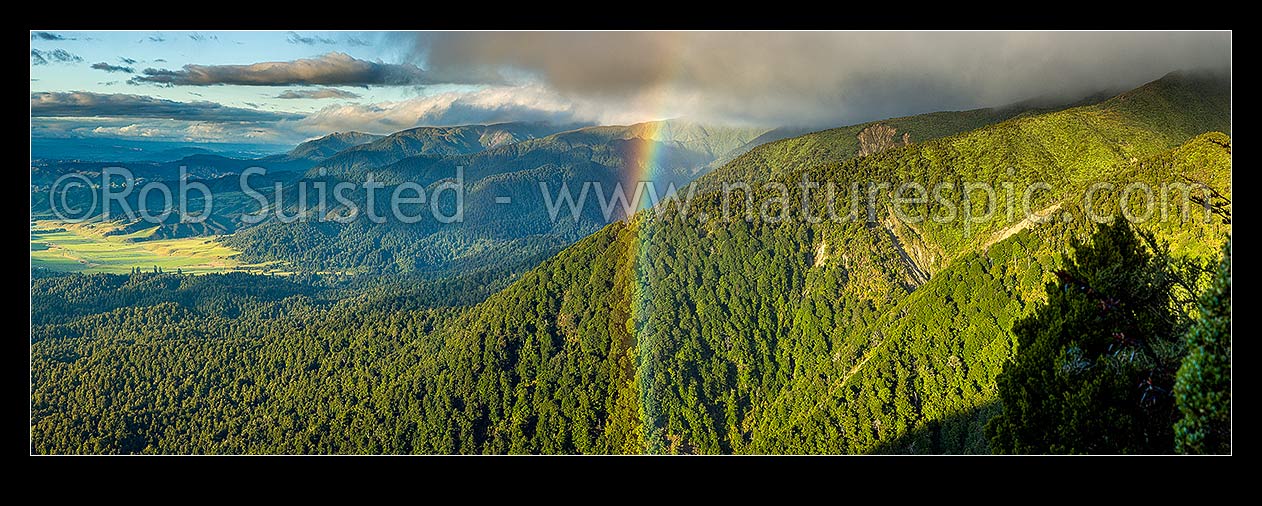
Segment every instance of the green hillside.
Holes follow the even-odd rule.
[[[525,429],[511,413],[546,413],[538,404],[585,405],[591,403],[559,385],[579,371],[600,370],[624,352],[637,359],[636,381],[617,387],[594,412],[608,418],[597,426],[613,427],[627,395],[638,395],[643,425],[636,430],[648,451],[745,452],[985,451],[980,425],[989,417],[995,377],[1012,351],[1008,328],[1034,300],[1071,236],[1091,230],[1074,203],[1087,181],[1123,181],[1139,167],[1162,165],[1166,170],[1144,175],[1163,183],[1178,174],[1198,174],[1217,184],[1229,179],[1229,142],[1220,134],[1207,134],[1178,147],[1169,140],[1187,141],[1186,122],[1151,123],[1154,112],[1213,116],[1226,98],[1218,81],[1175,76],[1131,93],[1126,100],[1017,119],[961,135],[791,174],[790,183],[805,174],[831,181],[968,178],[1044,180],[1056,188],[1038,209],[1059,205],[1075,219],[1017,232],[991,245],[987,242],[1018,222],[998,219],[967,237],[958,225],[896,226],[889,222],[809,225],[798,219],[773,224],[759,220],[703,225],[682,216],[642,216],[627,227],[612,227],[577,245],[466,315],[470,322],[450,328],[457,342],[480,341],[476,350],[506,354],[477,366],[499,365],[439,391],[472,392],[450,416],[471,418],[499,438],[518,433],[523,440],[472,437],[475,451],[504,451],[516,444],[535,450],[573,445],[577,451],[602,450],[584,446],[566,431],[534,418]],[[1194,236],[1180,250],[1194,253],[1201,244],[1217,247],[1228,229],[1220,223],[1185,222],[1156,228],[1165,237]],[[628,279],[635,270],[632,302],[623,309],[615,285],[596,301],[580,297],[592,284]],[[599,275],[576,266],[617,261],[625,266]],[[886,446],[916,431],[927,431],[919,446]],[[693,204],[692,212],[720,212],[717,198]],[[605,244],[628,246],[606,250],[601,260],[580,259]],[[1188,87],[1185,78],[1202,88],[1202,94],[1166,93]],[[1220,117],[1204,126],[1208,130],[1224,128],[1229,118]],[[584,356],[588,365],[575,368],[565,365]],[[524,357],[552,358],[529,366]],[[920,254],[899,255],[904,248]]]
[[[460,172],[465,185],[462,221],[444,224],[434,217],[429,204],[400,207],[408,214],[424,217],[414,224],[397,219],[384,208],[377,211],[387,219],[383,224],[361,219],[346,223],[291,223],[271,218],[256,226],[243,228],[225,241],[243,251],[243,258],[252,261],[284,261],[300,270],[375,270],[443,276],[502,263],[507,258],[516,263],[552,254],[609,223],[599,206],[589,205],[576,218],[565,215],[553,222],[540,189],[541,182],[556,192],[565,184],[577,193],[585,184],[603,188],[601,198],[611,198],[615,186],[628,183],[627,198],[634,192],[633,174],[644,169],[656,184],[682,186],[693,179],[693,172],[715,159],[710,151],[737,147],[761,132],[755,129],[732,129],[666,122],[618,127],[591,127],[497,146],[467,154],[421,154],[378,165],[344,165],[348,156],[385,145],[389,138],[341,153],[308,173],[306,178],[288,183],[285,195],[287,215],[296,215],[300,194],[293,190],[296,186],[321,181],[331,185],[339,181],[362,182],[371,177],[387,186],[377,192],[374,202],[383,202],[401,183],[418,183],[431,191]],[[361,211],[368,205],[365,190],[346,193]],[[450,193],[442,208],[445,216],[455,212]],[[616,205],[611,220],[625,216],[625,208]],[[412,131],[404,131],[394,142],[413,138]],[[333,208],[332,215],[349,211]],[[392,150],[391,158],[404,151]],[[598,199],[592,189],[592,204]],[[644,153],[655,154],[649,161]]]
[[[587,127],[465,152],[415,148],[436,138],[472,140],[475,129],[412,129],[346,150],[307,172],[307,176],[286,186],[287,215],[293,215],[300,195],[292,189],[303,182],[366,181],[368,173],[385,185],[376,201],[407,181],[433,188],[461,170],[467,187],[463,222],[442,224],[431,218],[415,223],[401,223],[388,217],[383,225],[359,219],[350,223],[286,223],[275,219],[242,229],[224,242],[243,252],[241,260],[252,262],[284,261],[298,270],[373,270],[443,276],[451,272],[463,272],[508,258],[548,256],[627,214],[619,205],[609,217],[595,202],[598,198],[612,201],[614,189],[621,183],[628,199],[635,193],[636,178],[645,175],[660,189],[687,184],[718,158],[749,148],[747,143],[765,133],[764,129],[717,127],[675,120],[620,126]],[[926,139],[989,123],[1032,110],[1027,106],[1011,106],[1004,109],[931,114],[897,120],[899,125],[919,125],[918,138]],[[565,215],[553,222],[539,184],[555,191],[566,185],[576,196],[585,184],[591,185],[591,201],[574,220]],[[858,132],[863,125],[805,136],[824,146],[839,142],[849,147],[828,153],[837,161],[855,156],[857,141],[836,141],[841,131]],[[749,167],[749,158],[775,152],[775,143],[759,148],[722,169],[725,174]],[[348,194],[361,211],[366,205],[365,191]],[[426,209],[404,207],[411,215]],[[509,197],[510,203],[499,203],[497,197]]]
[[[704,177],[694,202],[646,211],[593,232],[473,307],[389,309],[389,288],[329,294],[310,285],[284,286],[259,293],[247,311],[220,301],[212,288],[164,301],[118,277],[73,275],[52,277],[39,288],[51,300],[69,301],[87,285],[145,303],[145,307],[75,307],[76,317],[60,322],[39,315],[32,330],[34,452],[633,453],[756,453],[987,452],[984,425],[996,412],[996,377],[1015,351],[1011,325],[1037,303],[1074,237],[1087,238],[1094,227],[1086,215],[1142,214],[1137,203],[1119,201],[1128,183],[1203,182],[1230,200],[1230,89],[1223,78],[1174,74],[1098,104],[1032,115],[976,111],[880,122],[910,140],[866,148],[859,138],[872,124],[815,133],[761,145]],[[897,220],[890,188],[877,188],[873,220],[814,221],[792,204],[775,220],[737,203],[728,209],[731,220],[699,219],[724,215],[722,182],[749,181],[758,203],[781,195],[761,182],[784,182],[789,203],[806,201],[812,216],[828,216],[823,191],[802,195],[802,179],[837,183],[840,202],[854,196],[849,183],[913,183],[944,188],[943,197],[906,206],[920,221]],[[1218,251],[1231,225],[1196,215],[1136,225],[1171,243],[1174,254],[1189,261],[1209,261]],[[932,220],[950,210],[959,217],[983,215],[982,202],[963,191],[970,181],[1017,187],[1046,182],[1030,206],[1053,219],[1042,224],[1000,211],[986,221]],[[384,236],[355,239],[367,250]],[[997,191],[1000,210],[1015,200]],[[427,285],[432,293],[459,287]]]

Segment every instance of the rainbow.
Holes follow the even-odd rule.
[[[660,158],[664,152],[661,148],[663,139],[663,131],[667,129],[665,120],[660,120],[638,124],[642,128],[634,134],[637,141],[626,160],[621,183],[628,199],[632,198],[637,190],[642,188],[643,192],[639,201],[635,203],[635,209],[639,211],[649,207],[651,201],[647,193],[649,189],[645,183],[657,180],[663,170],[663,164]],[[665,188],[655,188],[661,198]]]
[[[663,143],[671,133],[663,115],[657,115],[653,121],[638,124],[638,129],[633,134],[633,140],[637,140],[627,157],[620,182],[628,199],[635,197],[637,188],[644,190],[634,205],[637,213],[627,218],[628,233],[632,235],[629,256],[632,283],[628,314],[634,324],[627,327],[634,333],[636,356],[635,379],[637,386],[642,432],[646,453],[665,453],[664,414],[653,390],[654,378],[661,373],[661,366],[654,354],[657,345],[648,341],[656,334],[645,327],[662,324],[652,317],[652,301],[658,284],[649,276],[648,261],[656,253],[650,243],[650,234],[647,228],[652,220],[652,213],[644,211],[652,204],[647,183],[652,181],[658,198],[664,198],[665,188],[656,187],[666,167],[661,158],[664,154]],[[654,111],[662,104],[665,93],[657,92],[650,97]]]
[[[674,116],[673,111],[669,111],[672,85],[669,76],[644,96],[640,109],[646,112],[642,117],[648,121],[639,123],[631,134],[632,148],[625,156],[623,170],[619,179],[627,199],[635,198],[637,188],[642,189],[639,199],[633,203],[636,213],[626,219],[630,239],[627,252],[632,286],[628,303],[629,329],[635,344],[635,381],[637,386],[643,442],[647,445],[644,449],[647,453],[667,453],[664,413],[651,387],[662,366],[654,355],[657,344],[648,341],[655,333],[645,327],[664,324],[652,314],[654,292],[660,285],[649,276],[648,261],[658,252],[652,247],[649,227],[653,220],[653,213],[645,211],[653,202],[648,192],[647,182],[653,182],[658,200],[665,198],[667,187],[656,187],[664,178],[667,167],[663,146],[673,133],[666,119]],[[675,62],[664,62],[667,68],[679,70]]]

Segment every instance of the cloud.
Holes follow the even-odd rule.
[[[305,89],[301,90],[286,90],[274,98],[283,99],[328,99],[332,98],[347,99],[360,98],[360,95],[352,92],[331,88],[322,88],[318,89],[310,90]]]
[[[40,92],[31,94],[30,108],[32,117],[81,117],[159,118],[192,121],[261,122],[291,119],[297,119],[298,115],[229,107],[209,101],[179,102],[141,95],[121,94],[105,94],[89,92]]]
[[[37,31],[35,32],[31,32],[30,36],[31,40],[55,41],[76,40],[75,38],[68,38],[62,35],[48,32]]]
[[[211,40],[218,40],[218,35],[204,35],[197,33],[193,33],[188,35],[190,39],[196,42],[203,42]]]
[[[601,103],[608,116],[678,116],[782,124],[836,124],[931,111],[1000,105],[1039,95],[1078,96],[1101,90],[1129,88],[1181,68],[1230,68],[1230,34],[1225,32],[976,32],[866,32],[596,32],[443,32],[392,35],[412,42],[414,61],[422,62],[430,72],[453,73],[483,69],[523,76],[547,86],[571,101]]]
[[[287,32],[286,41],[291,44],[306,45],[310,46],[319,45],[338,45],[339,43],[350,47],[359,47],[370,46],[371,44],[368,40],[354,35],[344,35],[340,40],[320,35],[315,35],[305,36],[293,31]]]
[[[36,138],[126,138],[149,141],[220,142],[241,143],[292,144],[300,141],[306,137],[289,135],[264,124],[248,124],[141,118],[72,118],[36,117],[31,120],[32,136]]]
[[[119,61],[127,65],[133,65],[138,62],[137,61],[137,60],[125,57],[124,57],[119,56]]]
[[[137,134],[161,127],[165,136],[232,135],[284,138],[349,130],[387,133],[420,125],[445,125],[526,120],[618,124],[673,117],[713,122],[773,125],[832,126],[933,111],[995,106],[1039,96],[1070,98],[1097,91],[1127,89],[1177,69],[1205,68],[1230,69],[1231,34],[1224,32],[978,32],[870,33],[848,32],[562,32],[349,34],[289,32],[285,38],[298,46],[393,44],[405,46],[403,63],[361,60],[336,51],[312,58],[237,65],[187,65],[177,69],[131,67],[137,61],[120,57],[121,64],[107,67],[139,70],[129,83],[185,86],[214,95],[202,85],[296,86],[259,91],[248,98],[352,99],[360,96],[336,87],[415,86],[427,96],[374,104],[335,102],[306,116],[224,106],[213,102],[178,102],[143,96],[72,93],[32,95],[32,120],[111,128],[109,135]],[[81,62],[82,58],[61,50],[32,50],[32,65]],[[473,84],[469,87],[425,87],[432,84]],[[103,61],[91,67],[109,72]],[[159,33],[145,40],[167,40]],[[163,122],[184,122],[177,128]]]
[[[546,121],[556,123],[570,123],[592,115],[592,111],[584,111],[577,105],[540,86],[526,86],[522,87],[500,86],[465,93],[453,92],[443,93],[401,101],[370,104],[344,104],[328,106],[299,120],[283,122],[283,126],[305,133],[314,134],[351,130],[375,133],[390,133],[411,127],[427,125],[433,126],[471,124],[485,124],[512,121]]]
[[[232,133],[223,124],[215,123],[195,123],[185,127],[183,132],[187,139],[218,139],[225,138]]]
[[[132,79],[133,83],[203,86],[224,84],[258,86],[319,85],[334,86],[384,86],[479,82],[470,76],[443,75],[427,72],[412,64],[389,64],[356,59],[344,53],[332,52],[318,57],[284,62],[268,62],[245,65],[184,65],[181,70],[146,68],[143,74]]]
[[[104,62],[100,62],[91,65],[92,69],[102,70],[106,72],[114,73],[115,72],[134,73],[134,69],[132,67],[112,65]]]
[[[80,57],[61,49],[56,49],[48,51],[43,51],[36,49],[31,49],[31,65],[45,65],[51,63],[78,63],[84,60]]]
[[[153,42],[164,42],[167,40],[160,32],[155,34],[147,37],[147,40]]]
[[[157,137],[162,136],[164,130],[160,128],[134,123],[123,126],[99,126],[92,129],[91,133],[95,135],[99,135],[119,137]]]
[[[299,115],[229,107],[211,102],[179,102],[151,97],[125,94],[102,94],[86,92],[46,93],[31,94],[31,129],[33,137],[50,138],[134,138],[150,140],[177,140],[191,142],[252,142],[276,144],[287,144],[297,142],[307,137],[288,128],[277,128],[280,123],[302,119]]]
[[[303,36],[290,30],[287,35],[286,41],[291,44],[312,45],[320,44],[329,45],[336,44],[336,41],[332,39],[320,36]]]

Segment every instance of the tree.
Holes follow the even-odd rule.
[[[1137,234],[1124,219],[1097,228],[1088,246],[1074,240],[1074,257],[1057,273],[1058,281],[1046,285],[1047,301],[1012,327],[1018,342],[1017,353],[997,379],[1002,412],[986,426],[993,451],[1004,453],[1168,453],[1173,451],[1172,415],[1175,407],[1170,390],[1180,354],[1179,336],[1186,325],[1185,312],[1173,296],[1177,280],[1176,271],[1164,247],[1143,232]]]
[[[1223,257],[1213,284],[1202,297],[1200,304],[1201,316],[1186,335],[1187,354],[1178,372],[1174,394],[1179,409],[1183,416],[1174,426],[1176,450],[1182,453],[1209,454],[1225,454],[1231,452],[1231,248],[1229,239],[1223,249]]]

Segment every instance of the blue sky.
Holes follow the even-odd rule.
[[[31,136],[51,139],[120,138],[201,144],[240,142],[285,145],[336,131],[353,130],[384,134],[416,126],[525,121],[618,124],[673,118],[724,124],[835,126],[924,112],[997,106],[1042,95],[1073,98],[1105,90],[1120,91],[1177,70],[1198,68],[1231,71],[1231,32],[473,32],[349,32],[217,31],[83,32],[31,31]]]
[[[301,115],[309,115],[327,107],[343,104],[373,107],[369,104],[395,103],[447,94],[466,94],[483,88],[476,84],[428,84],[421,86],[373,86],[363,85],[325,86],[244,86],[236,85],[170,86],[132,81],[149,69],[179,70],[186,65],[249,65],[261,62],[289,62],[337,53],[368,62],[401,62],[413,60],[413,48],[389,41],[391,34],[374,32],[211,31],[112,31],[106,32],[32,31],[31,93],[36,94],[95,94],[101,96],[134,95],[182,103],[209,102],[232,108]],[[56,137],[123,137],[198,142],[240,142],[290,144],[339,129],[337,124],[307,126],[207,121],[181,121],[174,118],[130,117],[125,113],[101,116],[86,107],[81,116],[45,117],[33,111],[33,135]],[[346,124],[347,129],[357,128],[386,133],[411,125]],[[277,98],[285,95],[324,90],[323,98]],[[69,57],[63,61],[47,56],[58,50]],[[264,128],[269,136],[243,135]]]
[[[32,40],[31,48],[46,50],[63,49],[84,59],[82,64],[47,64],[31,66],[31,91],[88,91],[102,93],[136,93],[178,101],[213,100],[224,105],[292,112],[311,112],[327,104],[322,100],[277,100],[278,91],[269,87],[224,86],[212,88],[167,87],[130,85],[126,82],[132,75],[91,69],[90,64],[102,62],[141,70],[148,67],[177,69],[186,64],[224,65],[233,64],[250,64],[262,61],[290,61],[301,58],[309,58],[336,51],[364,60],[403,61],[404,56],[396,45],[382,43],[383,34],[356,32],[262,32],[254,31],[140,32],[50,32],[68,39],[55,41]],[[395,87],[373,88],[348,88],[368,102],[405,99],[416,96],[422,91]],[[295,36],[313,40],[307,44],[294,42]],[[124,63],[120,58],[134,59],[134,64]]]

